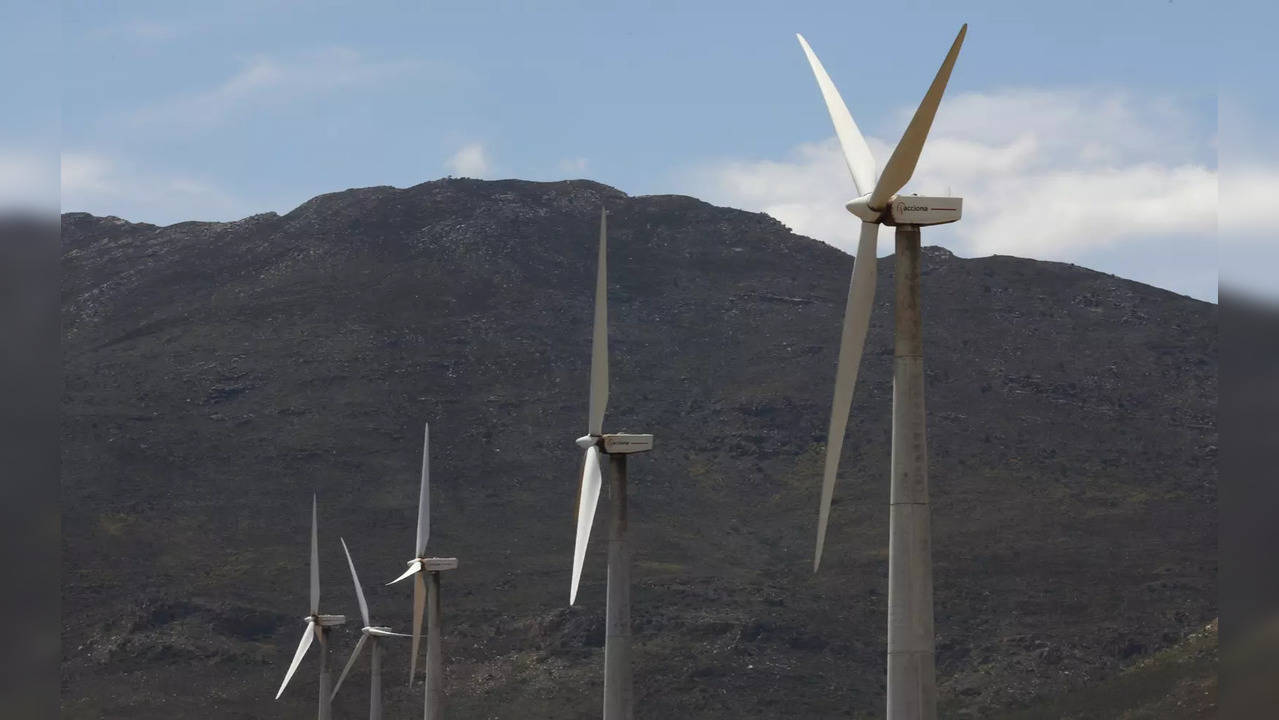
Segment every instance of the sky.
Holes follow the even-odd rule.
[[[0,119],[0,137],[59,148],[61,208],[160,224],[189,220],[230,220],[265,211],[286,212],[316,194],[372,185],[405,187],[447,175],[542,180],[589,177],[634,195],[675,193],[772,215],[797,232],[851,251],[858,223],[842,206],[856,194],[795,32],[803,33],[832,76],[882,167],[962,23],[970,28],[919,166],[903,192],[964,196],[962,221],[925,230],[923,239],[967,258],[1001,254],[1070,262],[1215,302],[1218,288],[1218,166],[1230,143],[1219,142],[1219,123],[1257,136],[1279,103],[1252,90],[1244,72],[1223,75],[1218,30],[1226,22],[1239,40],[1224,56],[1247,65],[1249,31],[1260,41],[1279,13],[1261,1],[1231,15],[1208,3],[1155,1],[1040,3],[990,1],[965,3],[543,2],[65,2],[53,8],[24,0],[10,26],[48,26],[61,38],[53,62],[57,76],[28,79],[60,109],[54,125],[15,111]],[[1239,211],[1230,217],[1232,241],[1278,260],[1261,210],[1279,188],[1279,152],[1239,142]],[[0,194],[38,185],[20,144],[0,142]],[[1,59],[37,66],[50,51],[21,29]],[[1269,274],[1236,262],[1240,282],[1268,288]]]

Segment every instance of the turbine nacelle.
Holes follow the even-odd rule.
[[[653,447],[653,434],[639,434],[617,433],[604,435],[602,439],[602,450],[607,454],[630,454],[650,451]]]
[[[923,226],[944,224],[958,221],[962,213],[962,198],[909,195],[892,195],[884,208],[877,210],[870,207],[870,193],[847,202],[845,206],[848,211],[865,222],[894,226],[902,225]]]
[[[391,585],[419,573],[444,571],[456,569],[458,565],[457,558],[422,557],[408,561],[408,569],[399,577],[385,585]]]
[[[303,618],[303,623],[313,623],[322,628],[339,626],[345,624],[346,620],[345,615],[337,615],[317,614]]]
[[[608,454],[630,454],[650,451],[653,446],[653,434],[645,434],[613,433],[611,434],[582,436],[575,441],[578,446],[586,449],[597,447],[599,451]]]

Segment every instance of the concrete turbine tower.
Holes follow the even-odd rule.
[[[344,624],[346,618],[341,615],[323,615],[318,612],[320,593],[318,561],[317,508],[316,499],[313,495],[310,578],[310,614],[304,618],[306,628],[293,658],[275,698],[279,699],[306,653],[314,640],[318,639],[320,643],[320,667],[318,701],[318,720],[330,720],[331,703],[330,674],[328,666],[327,634],[330,628]]]
[[[874,297],[878,227],[882,224],[896,227],[895,355],[893,389],[888,612],[887,717],[891,720],[936,718],[936,704],[930,518],[926,452],[920,294],[920,227],[958,221],[962,207],[961,198],[905,196],[896,194],[912,176],[967,30],[962,26],[924,98],[877,180],[874,158],[829,76],[803,37],[797,36],[815,75],[859,196],[845,207],[863,222],[851,280],[842,332],[826,452],[813,571],[819,568],[839,460]]]
[[[630,615],[630,552],[628,540],[627,496],[627,455],[652,450],[653,436],[649,434],[602,434],[602,425],[608,396],[606,212],[601,210],[600,236],[596,283],[588,416],[588,434],[577,439],[576,444],[586,450],[578,506],[576,535],[569,605],[575,604],[580,577],[602,483],[599,453],[609,455],[611,468],[611,524],[609,528],[603,720],[633,720]]]
[[[440,572],[458,568],[458,558],[437,558],[425,556],[430,529],[429,474],[429,423],[425,427],[415,556],[408,564],[408,570],[387,585],[393,584],[414,576],[413,632],[412,651],[409,682],[411,686],[416,670],[416,664],[420,642],[423,615],[426,610],[428,628],[427,643],[427,663],[424,693],[425,697],[424,720],[441,720],[443,716],[443,675],[442,670]]]
[[[392,632],[389,627],[373,625],[370,619],[370,612],[348,547],[342,537],[341,543],[348,562],[360,610],[364,625],[361,629],[361,636],[331,693],[331,698],[335,697],[345,679],[367,643],[370,649],[370,720],[383,720],[383,705],[381,675],[382,652],[381,639],[388,637],[411,637],[410,635]]]

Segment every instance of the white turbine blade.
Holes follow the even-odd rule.
[[[819,86],[857,192],[860,195],[871,191],[875,184],[875,161],[865,140],[851,116],[837,89],[817,57],[802,35],[796,34],[798,39],[807,58]]]
[[[422,564],[420,560],[411,561],[407,570],[401,575],[395,579],[385,584],[387,585],[395,584],[422,570]]]
[[[415,578],[413,605],[412,632],[412,648],[409,683],[411,687],[416,670],[416,664],[418,657],[420,644],[422,624],[425,607],[427,591],[424,578],[419,573]]]
[[[416,543],[416,557],[424,557],[430,531],[429,463],[429,423],[425,425],[422,464],[420,493],[419,497],[418,520]]]
[[[289,682],[313,641],[315,633],[315,628],[313,620],[308,619],[306,629],[293,658],[289,668],[277,693],[274,699],[278,700]]]
[[[361,584],[358,578],[349,549],[345,543],[344,538],[340,538],[343,549],[347,559],[357,594],[357,598],[361,613],[362,618],[365,626],[371,625],[368,608]]]
[[[609,392],[609,373],[607,331],[607,272],[606,211],[601,210],[600,236],[598,256],[590,378],[588,435],[602,435],[602,425]]]
[[[885,166],[868,202],[870,208],[880,210],[886,205],[891,196],[902,188],[911,178],[941,100],[953,67],[966,33],[965,23],[953,43],[923,100]]]
[[[574,604],[579,585],[580,577],[602,483],[600,466],[597,447],[587,448],[581,484],[571,586],[570,605]]]
[[[330,696],[330,701],[335,697],[344,680],[358,658],[368,639],[367,635],[362,634],[350,657],[332,690]]]
[[[872,309],[876,279],[876,257],[878,224],[863,222],[858,249],[850,282],[839,352],[833,403],[827,440],[814,565],[814,573],[818,569],[822,554],[833,491],[853,395]]]
[[[313,507],[311,549],[310,582],[310,608],[313,615],[318,613],[320,594],[320,587],[318,561],[317,509],[317,499],[313,494]]]

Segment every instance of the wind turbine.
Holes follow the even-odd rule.
[[[388,584],[394,584],[413,575],[414,581],[412,652],[409,682],[410,687],[416,671],[416,664],[420,642],[423,613],[427,610],[427,662],[424,695],[425,699],[424,716],[426,720],[440,720],[442,716],[442,655],[440,641],[440,572],[458,568],[458,558],[434,558],[426,556],[426,546],[429,538],[430,524],[429,481],[429,424],[425,424],[424,442],[415,555],[408,563],[409,567],[403,574]]]
[[[608,454],[612,469],[610,486],[612,515],[609,533],[606,616],[605,667],[603,720],[631,720],[633,716],[630,619],[630,553],[627,535],[627,455],[652,450],[653,438],[651,434],[602,434],[602,424],[608,397],[606,211],[601,210],[588,411],[588,434],[577,439],[576,444],[586,450],[580,491],[570,596],[570,605],[575,603],[581,572],[602,482],[599,453]]]
[[[318,612],[320,593],[318,560],[317,501],[313,494],[310,579],[310,614],[305,618],[306,628],[287,672],[275,698],[278,700],[314,640],[318,639],[320,643],[320,668],[318,702],[318,720],[329,720],[331,707],[330,677],[327,658],[327,629],[346,623],[343,615],[323,615]]]
[[[813,571],[819,568],[839,460],[874,297],[877,237],[879,224],[896,227],[896,286],[891,473],[888,620],[887,718],[936,718],[936,702],[930,521],[926,454],[920,294],[920,227],[959,221],[962,208],[962,198],[905,196],[896,194],[912,176],[967,30],[966,23],[959,31],[927,93],[876,181],[874,158],[829,76],[804,38],[797,34],[819,86],[859,196],[844,206],[862,222],[841,337],[832,410],[828,434]]]
[[[389,627],[372,625],[368,606],[351,555],[345,541],[341,539],[342,546],[347,559],[364,625],[361,629],[362,634],[331,693],[330,698],[335,697],[347,675],[367,643],[370,648],[370,720],[381,720],[383,713],[381,673],[382,650],[380,644],[381,637],[411,637],[406,634],[391,632]]]

